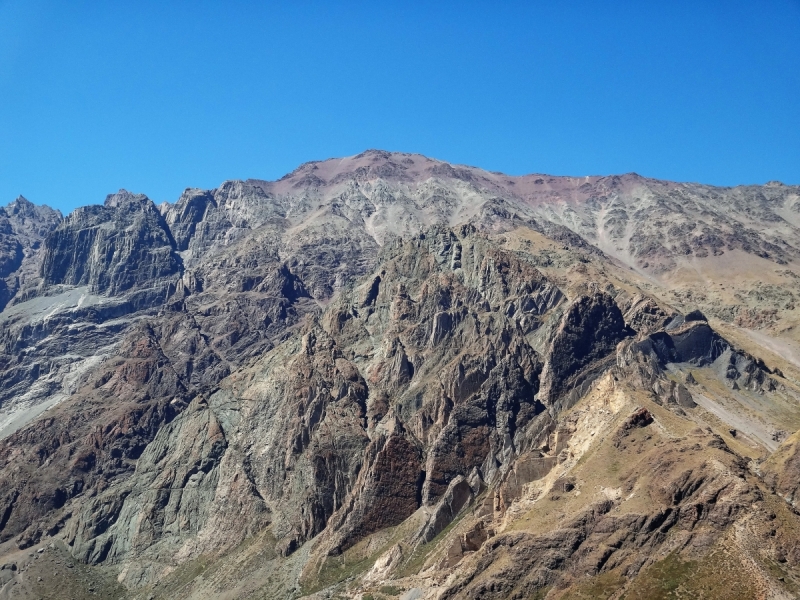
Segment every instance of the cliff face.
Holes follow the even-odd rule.
[[[19,291],[24,289],[36,268],[36,256],[44,239],[57,225],[61,219],[60,213],[45,206],[36,206],[21,196],[0,211],[0,308],[4,308]]]
[[[132,294],[135,309],[163,303],[170,294],[169,283],[174,287],[181,271],[181,262],[175,251],[175,244],[170,231],[154,204],[144,196],[121,191],[107,198],[104,205],[81,208],[69,215],[46,239],[44,244],[41,271],[42,282],[45,288],[56,285],[73,286],[87,286],[90,294],[120,296],[136,288],[137,294]]]
[[[135,557],[134,548],[148,548],[163,561],[227,549],[251,532],[270,525],[284,555],[324,531],[331,537],[332,552],[340,552],[370,533],[401,522],[423,505],[435,505],[455,478],[482,472],[491,478],[525,446],[524,427],[536,418],[551,420],[535,397],[543,361],[527,342],[515,319],[526,320],[530,331],[564,299],[556,286],[513,255],[496,250],[487,240],[468,227],[457,232],[443,229],[385,247],[377,269],[362,286],[347,292],[301,332],[240,373],[230,377],[205,402],[198,399],[168,427],[163,428],[139,460],[111,528],[97,530],[97,518],[107,522],[109,514],[98,510],[121,492],[112,487],[83,508],[72,544],[77,555],[89,561],[120,561]],[[183,522],[178,529],[160,529],[161,524]],[[167,488],[170,500],[153,491]],[[198,535],[187,543],[185,531]]]
[[[599,178],[510,177],[409,155],[371,151],[355,157],[306,164],[279,181],[226,182],[213,191],[187,189],[176,203],[156,206],[144,196],[122,191],[66,217],[19,199],[0,214],[0,275],[6,283],[0,334],[0,550],[26,566],[0,582],[45,597],[57,579],[37,569],[29,548],[50,543],[98,580],[112,573],[132,597],[267,597],[388,595],[394,589],[432,598],[558,597],[601,589],[646,597],[668,569],[681,570],[680,592],[692,595],[721,551],[728,588],[740,593],[791,594],[797,565],[793,475],[796,434],[780,445],[800,424],[800,367],[791,360],[793,305],[740,329],[740,315],[763,316],[772,302],[792,302],[793,287],[777,292],[775,282],[800,280],[794,208],[799,190],[786,186],[721,189],[648,180],[635,176]],[[704,277],[715,264],[723,274],[697,289],[685,275],[688,258]],[[719,307],[722,297],[740,302],[730,316]],[[768,274],[759,288],[749,280],[754,269]],[[751,569],[749,581],[738,576],[737,563]]]

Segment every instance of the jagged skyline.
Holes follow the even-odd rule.
[[[764,5],[730,2],[724,11],[698,3],[635,4],[579,2],[552,8],[537,3],[469,4],[338,5],[210,4],[62,5],[52,2],[4,2],[0,8],[0,205],[20,195],[68,212],[122,187],[144,193],[157,202],[176,199],[185,186],[210,188],[229,178],[276,179],[304,160],[357,154],[367,148],[417,152],[453,163],[469,164],[517,175],[530,172],[577,176],[636,172],[649,177],[723,185],[762,183],[773,180],[800,184],[799,102],[800,43],[796,35],[800,12],[797,3],[785,0]]]
[[[653,180],[634,174],[605,177],[510,176],[408,154],[371,150],[352,157],[305,163],[278,181],[228,181],[210,190],[186,189],[177,202],[163,205],[124,190],[62,218],[52,210],[20,200],[0,212],[0,598],[273,599],[423,600],[592,597],[599,588],[631,598],[656,598],[666,583],[688,597],[790,599],[800,590],[800,519],[791,505],[800,491],[800,186],[770,185],[727,188]]]

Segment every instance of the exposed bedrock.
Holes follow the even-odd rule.
[[[249,368],[225,379],[220,390],[204,401],[197,399],[168,426],[162,427],[120,489],[129,490],[120,505],[118,488],[101,491],[79,514],[71,534],[76,552],[85,560],[114,562],[139,557],[168,562],[210,551],[221,552],[240,541],[245,533],[270,523],[281,553],[289,554],[303,542],[325,531],[331,553],[343,551],[369,533],[401,522],[424,504],[437,504],[457,477],[493,477],[503,465],[508,465],[528,441],[530,426],[545,408],[534,400],[543,361],[527,343],[516,318],[525,319],[530,329],[561,299],[560,291],[531,267],[496,248],[471,228],[457,232],[437,231],[387,248],[375,275],[331,305],[319,321],[309,320],[302,336],[282,343]],[[221,545],[219,527],[233,517],[231,503],[242,508],[239,528]],[[218,423],[220,442],[202,442],[201,423]],[[154,473],[172,472],[167,496],[158,496],[164,487]],[[128,523],[134,514],[150,515],[133,530]],[[236,483],[236,472],[251,483]],[[460,264],[451,257],[461,247]],[[180,353],[170,363],[180,366]]]
[[[44,418],[33,423],[0,442],[0,494],[4,498],[3,519],[0,529],[0,539],[16,538],[18,545],[23,548],[35,543],[44,535],[52,535],[60,530],[73,511],[72,499],[95,496],[120,479],[124,479],[133,471],[137,460],[162,427],[178,414],[187,401],[187,390],[162,349],[158,333],[144,327],[133,332],[121,345],[115,356],[107,361],[81,389],[80,393],[62,405],[59,418]]]
[[[45,239],[41,270],[43,285],[88,286],[91,293],[117,296],[134,288],[142,289],[132,297],[136,309],[163,303],[176,284],[182,268],[180,258],[175,252],[175,242],[165,221],[153,203],[143,195],[135,195],[122,191],[107,198],[104,205],[87,207],[74,211]]]
[[[579,397],[587,384],[608,367],[608,362],[620,341],[633,333],[626,325],[619,307],[609,295],[604,293],[596,293],[590,296],[583,296],[574,300],[565,313],[552,339],[542,375],[542,382],[539,398],[547,405],[560,411]],[[573,389],[577,393],[569,394]]]
[[[629,342],[626,347],[618,353],[617,363],[626,368],[636,363],[642,383],[646,389],[654,386],[662,368],[669,363],[685,363],[691,366],[711,366],[730,387],[747,389],[760,392],[774,390],[777,385],[773,371],[767,367],[763,361],[732,345],[710,327],[704,317],[687,320],[680,316],[673,318],[664,330],[652,332]],[[660,397],[672,397],[681,405],[692,406],[686,388],[681,383],[663,381],[654,388]]]
[[[215,561],[258,533],[283,560],[348,560],[366,537],[415,519],[406,539],[414,548],[393,546],[384,567],[398,564],[408,550],[444,539],[460,515],[465,525],[434,564],[463,569],[449,595],[478,598],[531,596],[561,577],[619,569],[632,576],[675,533],[693,541],[725,531],[758,498],[742,462],[720,437],[702,431],[647,466],[664,477],[641,492],[653,505],[622,515],[615,510],[633,490],[628,477],[603,490],[609,501],[590,503],[548,532],[507,531],[498,535],[492,519],[511,518],[538,486],[550,486],[547,498],[579,491],[573,475],[552,475],[592,439],[638,445],[669,419],[690,417],[699,380],[718,376],[732,391],[766,395],[789,380],[715,333],[701,311],[681,313],[644,294],[638,272],[625,270],[609,256],[648,272],[680,260],[684,240],[694,258],[734,251],[774,262],[793,260],[798,250],[742,215],[748,190],[688,189],[640,178],[512,178],[407,155],[369,152],[338,162],[308,163],[279,182],[231,181],[212,191],[188,189],[177,202],[156,207],[145,197],[120,191],[100,206],[81,208],[65,218],[19,199],[0,216],[0,419],[30,411],[32,421],[0,441],[0,541],[18,550],[56,536],[81,561],[118,567],[122,583],[138,590],[192,559]],[[586,432],[575,429],[576,403],[603,384],[609,403],[627,385],[644,392],[619,431],[602,432],[598,416],[611,410],[598,403]],[[760,205],[778,231],[789,232],[797,212],[792,189],[768,189]],[[795,453],[787,451],[778,465],[764,463],[765,479],[782,498],[795,502]],[[737,218],[721,219],[710,209],[726,197],[737,201]],[[650,203],[663,223],[644,223],[633,199]],[[670,470],[692,451],[700,458],[686,473]],[[671,229],[668,208],[681,216],[669,244],[658,231]],[[692,229],[686,212],[703,213],[703,223]]]
[[[664,335],[701,356],[707,356],[716,339],[703,322],[625,342],[632,334],[613,298],[604,292],[578,297],[562,309],[563,295],[547,278],[517,257],[495,247],[486,236],[469,227],[453,230],[433,229],[418,237],[388,243],[375,270],[302,327],[302,333],[278,345],[249,367],[235,371],[210,395],[202,393],[231,368],[196,321],[176,313],[171,325],[151,335],[152,349],[134,344],[117,370],[92,383],[95,389],[129,398],[136,391],[127,382],[142,381],[149,402],[165,402],[171,413],[160,417],[124,470],[113,470],[108,461],[118,453],[100,440],[90,448],[76,441],[68,455],[89,474],[58,503],[42,504],[35,516],[12,507],[4,535],[22,534],[20,544],[43,534],[30,523],[48,518],[60,523],[77,557],[93,563],[134,561],[138,566],[129,583],[152,580],[160,565],[227,551],[255,531],[270,526],[282,555],[292,554],[303,542],[318,536],[329,554],[342,553],[369,534],[401,523],[424,505],[431,514],[418,536],[426,542],[443,530],[486,486],[500,485],[500,506],[513,502],[523,484],[543,477],[557,464],[570,434],[556,428],[554,418],[579,397],[603,371],[625,364],[619,353],[656,361],[649,385],[656,390],[663,380],[659,358],[676,359],[657,345]],[[285,298],[303,292],[286,268],[259,284]],[[543,357],[530,346],[525,337],[553,317],[559,320]],[[683,385],[666,390],[677,405],[691,406]],[[161,358],[160,369],[130,360],[154,351]],[[26,493],[26,487],[8,485],[6,498]],[[174,376],[168,387],[157,382],[166,367]],[[98,485],[96,477],[103,473],[110,483]],[[91,499],[76,501],[91,486]],[[50,464],[63,464],[55,453]]]
[[[21,196],[0,210],[0,310],[4,309],[9,302],[17,293],[26,289],[35,281],[38,269],[38,255],[43,241],[47,236],[61,221],[61,213],[46,206],[36,206]]]
[[[649,508],[632,512],[622,511],[623,498],[609,499],[590,503],[571,518],[548,522],[541,533],[513,529],[504,533],[479,536],[482,520],[470,532],[479,542],[466,551],[450,552],[449,560],[463,565],[458,577],[448,584],[443,598],[526,598],[548,589],[564,589],[583,577],[615,572],[632,579],[667,547],[702,553],[732,525],[756,508],[760,513],[752,533],[758,532],[759,542],[781,553],[781,540],[771,540],[765,527],[770,517],[765,512],[763,492],[747,476],[744,461],[732,452],[718,436],[697,429],[686,439],[673,441],[654,448],[644,459],[647,472],[632,472],[626,485],[649,497]],[[629,442],[636,431],[652,427],[653,417],[646,409],[638,409],[623,422],[613,437],[617,447]],[[561,478],[551,488],[555,502],[574,489],[574,479]],[[504,512],[508,505],[501,495],[517,489],[509,480],[500,487],[500,510]],[[675,462],[673,454],[679,451],[686,459]],[[525,479],[536,479],[539,473],[531,473]]]

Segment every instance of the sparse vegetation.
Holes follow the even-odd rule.
[[[418,573],[420,571],[430,555],[436,550],[438,545],[457,525],[465,515],[463,513],[455,519],[430,542],[416,546],[411,555],[402,565],[398,572],[398,577],[404,577]]]
[[[618,573],[611,571],[612,572],[602,573],[576,585],[569,589],[565,594],[561,596],[560,600],[605,600],[611,598],[622,589],[626,582],[626,579]]]
[[[724,547],[716,547],[713,551],[701,560],[691,560],[682,558],[676,551],[644,570],[633,582],[623,596],[623,600],[669,600],[681,598],[693,598],[709,600],[739,600],[745,598],[757,598],[757,589],[751,576],[738,559],[734,558]]]

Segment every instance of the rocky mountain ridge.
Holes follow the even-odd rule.
[[[0,539],[9,557],[47,541],[99,573],[112,572],[129,596],[218,597],[233,585],[230,597],[389,596],[393,588],[426,597],[562,597],[608,580],[611,593],[638,594],[666,559],[700,570],[722,543],[728,559],[754,565],[754,580],[772,598],[791,593],[799,557],[794,555],[793,434],[800,426],[800,362],[793,360],[799,188],[777,184],[725,189],[650,180],[634,175],[602,177],[507,176],[405,154],[369,151],[354,157],[305,164],[279,181],[226,182],[214,191],[188,189],[175,204],[156,206],[146,197],[122,191],[64,218],[19,200],[7,208],[10,292],[0,319],[0,410],[6,438],[0,442]],[[38,583],[14,574],[0,594],[20,585],[34,595]],[[197,564],[213,565],[214,575],[183,579]],[[735,536],[747,529],[760,541],[752,548]],[[770,536],[770,515],[778,511],[783,525]],[[244,564],[259,564],[252,577],[240,575]],[[563,497],[567,507],[544,519]],[[624,530],[630,537],[611,540],[608,533]],[[772,489],[787,500],[770,501]]]

